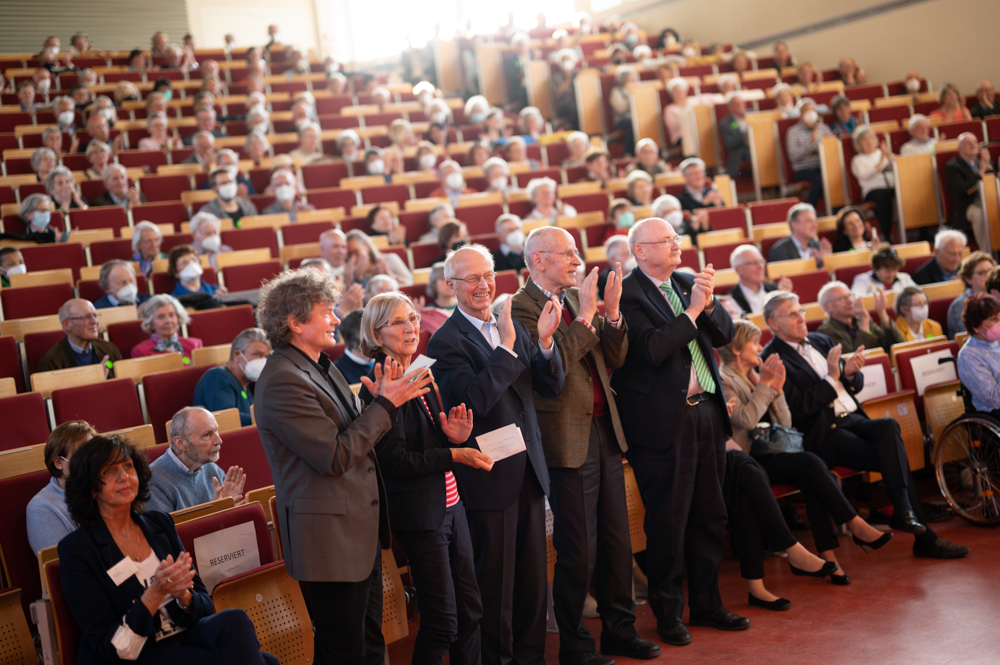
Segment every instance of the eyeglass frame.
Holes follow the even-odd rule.
[[[67,317],[64,321],[72,321],[79,320],[88,321],[92,319],[96,321],[100,321],[101,317],[101,313],[97,312],[93,312],[83,316],[71,317]]]
[[[393,328],[400,328],[407,323],[408,323],[412,326],[419,328],[422,317],[421,313],[413,312],[411,316],[396,321],[392,321],[378,327],[379,330],[390,327]]]
[[[496,272],[491,271],[482,275],[472,275],[465,277],[456,277],[447,278],[449,281],[454,280],[463,281],[468,285],[473,287],[479,284],[482,279],[488,284],[495,283],[496,276]],[[475,278],[474,282],[468,281]]]

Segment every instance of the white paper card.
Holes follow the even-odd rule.
[[[855,397],[859,403],[863,403],[867,400],[884,396],[888,393],[884,369],[881,365],[869,365],[861,368],[860,370],[864,377],[864,387]]]
[[[911,367],[914,374],[916,389],[919,396],[923,395],[926,387],[938,383],[957,380],[956,366],[954,362],[938,363],[938,359],[944,357],[953,357],[950,348],[940,351],[918,356],[911,360]]]
[[[106,571],[116,586],[120,586],[127,579],[138,572],[138,568],[135,562],[127,556]]]
[[[218,583],[228,577],[251,570],[260,566],[260,559],[253,521],[227,528],[196,538],[193,542],[198,572],[210,595]]]
[[[403,376],[407,376],[412,373],[421,371],[425,368],[430,368],[436,361],[435,359],[431,359],[421,353],[417,358],[412,361]]]
[[[525,443],[519,427],[515,424],[511,424],[476,437],[477,442],[481,452],[489,457],[495,462],[505,459],[526,450]]]

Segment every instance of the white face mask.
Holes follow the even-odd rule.
[[[267,357],[250,360],[246,360],[242,371],[250,382],[256,382],[259,378],[262,371],[267,361]]]
[[[26,264],[21,264],[16,266],[11,267],[6,270],[6,274],[7,276],[23,274],[27,273]]]
[[[446,124],[447,120],[447,114],[440,112],[430,114],[429,119],[428,117],[430,123],[439,124]]]
[[[114,110],[110,108],[106,108],[101,110],[101,114],[106,120],[109,124],[114,122],[116,118],[116,114]]]
[[[198,261],[194,261],[186,265],[179,274],[180,279],[186,282],[190,282],[198,278],[204,273]]]
[[[275,194],[277,199],[282,202],[292,201],[295,197],[296,194],[295,187],[291,185],[282,185],[275,188]]]
[[[41,93],[46,93],[50,88],[51,83],[49,79],[44,79],[40,81],[35,85],[37,91]]]
[[[694,48],[689,46],[690,47],[684,47],[681,52],[684,58],[693,58],[697,56],[697,52]]]
[[[511,249],[519,251],[523,249],[525,238],[525,234],[520,230],[514,230],[508,234],[504,239],[504,243]]]
[[[57,116],[57,120],[60,125],[67,126],[71,126],[75,120],[75,116],[74,112],[70,111],[66,111],[61,113]]]
[[[819,119],[819,115],[817,111],[813,109],[809,109],[802,114],[802,120],[807,126],[812,127],[816,125]]]
[[[301,118],[294,123],[296,127],[300,132],[309,122],[309,118]]]
[[[495,178],[490,181],[490,188],[494,190],[502,190],[506,189],[508,182],[506,176],[501,176],[496,178]]]
[[[375,159],[368,163],[367,168],[368,173],[374,175],[380,175],[384,174],[385,169],[385,165],[383,159]]]
[[[132,284],[130,283],[120,288],[115,294],[117,300],[122,303],[130,304],[135,303],[138,292],[136,284]]]
[[[676,230],[680,229],[684,221],[683,211],[675,210],[668,212],[664,219]]]
[[[905,86],[907,91],[913,94],[918,93],[921,87],[921,83],[919,79],[911,78],[906,80]]]
[[[202,248],[209,252],[217,252],[221,245],[221,238],[219,234],[215,234],[204,238],[201,242]]]
[[[448,188],[454,190],[458,190],[462,189],[464,183],[464,179],[461,173],[454,172],[447,175],[445,179],[445,183]]]
[[[228,202],[233,200],[237,194],[237,184],[233,182],[219,186],[218,191],[218,196],[224,201]]]
[[[436,164],[437,157],[432,153],[426,153],[419,158],[419,166],[424,169],[429,169],[433,168]]]
[[[911,316],[915,322],[920,323],[928,319],[929,313],[929,305],[925,305],[921,307],[911,307],[910,310]]]
[[[563,70],[566,72],[569,72],[576,68],[575,62],[569,59],[562,61],[561,65]]]

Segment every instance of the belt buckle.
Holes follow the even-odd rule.
[[[700,397],[701,393],[699,393],[693,396],[686,396],[686,402],[688,406],[694,406],[702,401]]]

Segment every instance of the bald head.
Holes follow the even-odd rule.
[[[336,229],[332,229],[321,234],[319,242],[321,257],[327,261],[333,268],[339,268],[343,266],[347,256],[347,244],[346,235],[340,230]]]
[[[649,276],[662,280],[668,279],[674,270],[681,265],[680,237],[671,224],[662,218],[653,217],[641,220],[629,230],[629,245],[639,268]]]
[[[558,295],[568,288],[576,285],[576,274],[583,262],[576,247],[574,238],[565,230],[557,227],[542,227],[532,231],[527,240],[525,248],[525,257],[532,280],[546,291]]]

